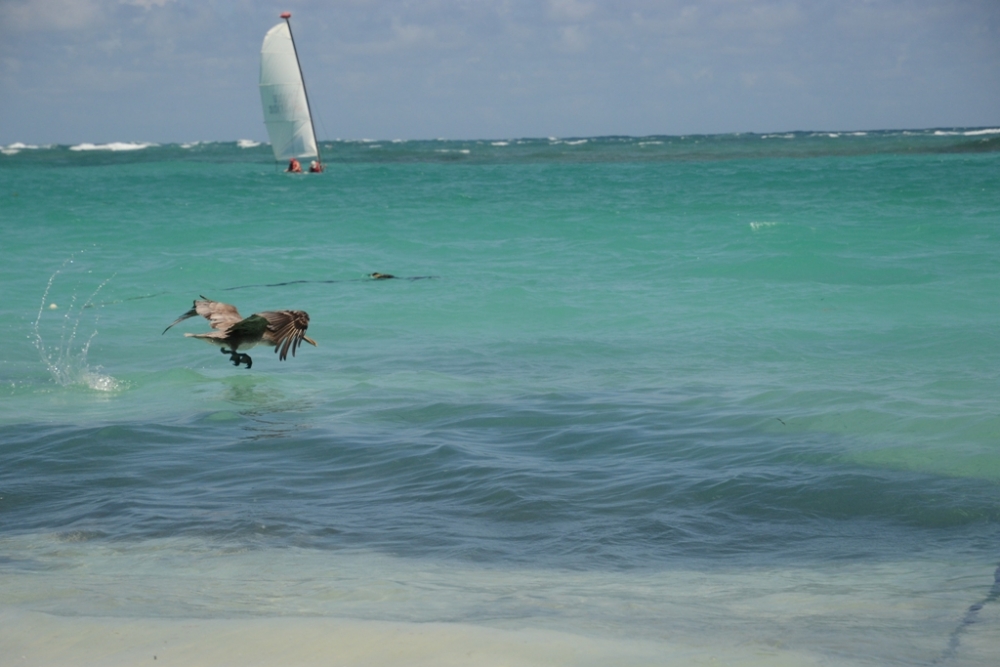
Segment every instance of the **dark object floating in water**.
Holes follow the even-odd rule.
[[[297,284],[314,283],[330,284],[362,281],[392,279],[414,281],[436,279],[440,276],[416,276],[402,277],[389,274],[376,273],[366,274],[363,279],[343,280],[297,280],[267,284],[259,284],[239,286],[235,287],[223,288],[222,291],[228,291],[258,287],[272,287],[285,286]]]
[[[201,300],[194,300],[192,308],[167,327],[163,333],[183,320],[199,315],[208,319],[214,331],[199,334],[185,333],[186,337],[198,338],[220,347],[223,354],[230,354],[230,359],[236,367],[245,362],[247,370],[252,366],[252,357],[238,350],[251,348],[259,344],[273,345],[281,361],[285,360],[289,351],[295,356],[296,348],[304,341],[316,346],[316,342],[305,335],[309,322],[309,316],[305,311],[291,310],[265,311],[243,318],[234,306],[210,300],[201,295]]]

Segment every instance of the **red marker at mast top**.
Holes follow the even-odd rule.
[[[283,12],[280,16],[280,18],[288,20],[291,16],[291,13],[289,12]]]

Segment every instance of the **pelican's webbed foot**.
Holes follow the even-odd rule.
[[[245,363],[248,370],[252,365],[252,359],[247,353],[240,353],[235,350],[229,350],[222,346],[221,351],[224,354],[229,354],[232,362],[234,366],[238,366],[242,363]]]

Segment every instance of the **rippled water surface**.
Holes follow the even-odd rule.
[[[989,664],[998,658],[1000,533],[1000,130],[328,144],[326,174],[292,176],[270,163],[268,147],[225,143],[139,147],[6,147],[0,157],[0,312],[6,345],[0,357],[0,596],[5,613],[161,619],[295,617],[468,624],[517,632],[527,628],[691,646],[694,655],[777,664]],[[289,307],[309,311],[311,345],[282,363],[268,347],[252,349],[253,369],[236,368],[216,349],[181,334],[208,330],[199,317],[160,333],[200,295],[236,305],[243,314]]]

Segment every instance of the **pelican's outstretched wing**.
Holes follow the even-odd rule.
[[[243,319],[234,306],[220,302],[210,300],[203,296],[199,300],[195,300],[191,309],[182,315],[164,330],[164,333],[179,322],[194,316],[200,315],[208,319],[213,329],[224,330]]]
[[[255,314],[265,318],[268,322],[268,327],[263,337],[264,341],[274,345],[276,353],[279,353],[279,360],[285,360],[289,349],[294,357],[296,350],[303,340],[315,346],[316,342],[305,335],[309,322],[309,316],[305,311],[287,310],[280,311],[267,311]]]

